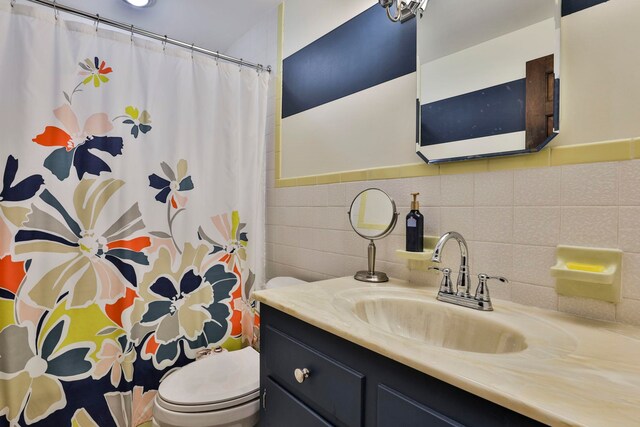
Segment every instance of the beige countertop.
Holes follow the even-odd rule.
[[[315,326],[467,391],[544,423],[556,426],[640,426],[640,328],[615,323],[601,322],[495,299],[493,312],[480,312],[443,303],[453,310],[467,310],[471,316],[489,316],[491,320],[509,327],[525,336],[527,347],[524,351],[498,354],[475,353],[444,348],[381,331],[364,322],[350,312],[345,301],[356,295],[378,292],[401,294],[405,291],[429,301],[435,301],[436,289],[415,287],[406,282],[392,279],[387,284],[368,284],[346,277],[296,286],[258,291],[254,295],[257,300]]]

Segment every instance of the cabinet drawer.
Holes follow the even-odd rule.
[[[362,426],[364,376],[350,368],[330,358],[271,327],[267,325],[263,339],[262,354],[265,358],[268,375],[274,376],[278,382],[295,395],[322,413],[332,422],[351,427]],[[293,371],[297,369],[308,369],[309,375],[301,384],[297,381]]]
[[[384,385],[378,385],[377,408],[377,427],[421,427],[425,426],[434,427],[463,427],[462,425],[435,411],[415,401]]]
[[[266,392],[264,406],[265,406],[264,415],[261,420],[261,425],[265,427],[297,427],[301,426],[310,427],[333,427],[327,422],[305,405],[277,384],[271,379],[267,377],[265,388]]]

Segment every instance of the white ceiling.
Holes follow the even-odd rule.
[[[220,0],[157,0],[153,7],[138,9],[125,4],[123,0],[59,0],[58,3],[95,14],[99,13],[103,17],[123,22],[176,39],[215,51],[225,52],[230,45],[260,21],[263,15],[277,6],[283,0],[244,0],[240,1]]]

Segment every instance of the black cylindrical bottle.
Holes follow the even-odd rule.
[[[419,203],[417,200],[418,193],[412,193],[413,199],[410,212],[406,215],[406,251],[415,252],[423,252],[423,247],[424,217],[419,210]]]

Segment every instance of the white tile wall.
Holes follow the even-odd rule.
[[[608,302],[597,300],[575,297],[558,296],[558,310],[579,316],[592,318],[601,320],[614,321],[616,320],[616,305]]]
[[[565,244],[582,246],[603,247],[618,247],[618,234],[619,222],[618,215],[619,207],[588,207],[563,207],[561,218],[561,241]]]
[[[439,235],[452,229],[461,232],[470,243],[472,275],[482,272],[506,276],[513,282],[509,285],[490,283],[491,295],[497,299],[508,299],[523,304],[567,312],[581,316],[640,325],[640,184],[640,161],[629,161],[514,171],[348,183],[276,189],[272,180],[268,187],[267,263],[269,276],[290,275],[307,280],[316,280],[349,275],[366,267],[367,242],[356,235],[349,227],[346,213],[353,197],[361,190],[370,187],[378,187],[388,192],[396,201],[401,212],[400,221],[394,233],[378,243],[378,268],[393,276],[413,281],[416,286],[438,286],[440,279],[434,272],[411,271],[395,256],[395,250],[404,246],[404,217],[409,209],[411,192],[420,192],[421,210],[426,219],[426,234]],[[549,267],[555,263],[555,246],[565,244],[618,248],[625,251],[623,263],[623,301],[619,305],[579,298],[558,297],[554,289],[555,282],[549,273]],[[456,245],[452,244],[445,252],[444,263],[455,270],[459,259]]]
[[[637,184],[640,183],[640,160],[629,161],[621,163],[619,169],[619,202],[621,206],[629,206],[640,205],[640,185]]]
[[[513,249],[511,244],[479,242],[474,242],[471,246],[472,255],[471,260],[472,283],[474,287],[476,282],[474,275],[482,273],[494,276],[503,276],[509,279],[513,279]],[[511,299],[512,290],[510,285],[495,281],[490,281],[489,286],[492,297],[503,299]],[[475,291],[472,287],[471,292]]]
[[[476,206],[512,206],[514,198],[514,175],[513,171],[506,171],[504,172],[494,172],[481,175],[475,175],[474,184],[474,198]]]
[[[640,295],[640,254],[629,253],[625,253],[623,257],[622,280],[624,285],[622,289],[622,294],[624,298],[639,299],[638,295]]]
[[[520,244],[529,245],[556,246],[559,243],[561,218],[560,214],[561,208],[557,207],[544,207],[531,206],[527,207],[514,207],[513,235],[513,241]]]
[[[518,282],[513,282],[509,285],[511,286],[511,300],[521,304],[539,307],[554,310],[558,310],[558,296],[553,288],[541,287],[536,285]]]
[[[475,240],[490,242],[500,242],[507,243],[512,241],[513,237],[513,207],[475,207],[474,212],[474,236]]]
[[[623,251],[634,252],[640,252],[640,207],[631,207],[621,206],[619,209],[619,246]]]
[[[514,172],[514,204],[517,206],[561,206],[561,168],[545,168],[543,169],[531,169],[519,170]]]
[[[440,210],[440,221],[442,233],[435,233],[435,235],[441,234],[447,231],[456,231],[463,235],[468,240],[474,240],[474,209],[471,207],[442,207]],[[425,219],[429,219],[430,213],[427,213],[424,209]]]
[[[547,287],[552,288],[555,286],[555,280],[550,274],[549,267],[556,263],[555,247],[545,246],[513,245],[513,275],[511,279],[518,282]]]
[[[470,175],[445,175],[441,177],[441,188],[442,206],[474,206],[474,176],[469,174]]]
[[[618,204],[618,171],[615,166],[607,163],[595,163],[593,164],[587,164],[564,166],[562,169],[562,204],[565,206],[609,206]]]

